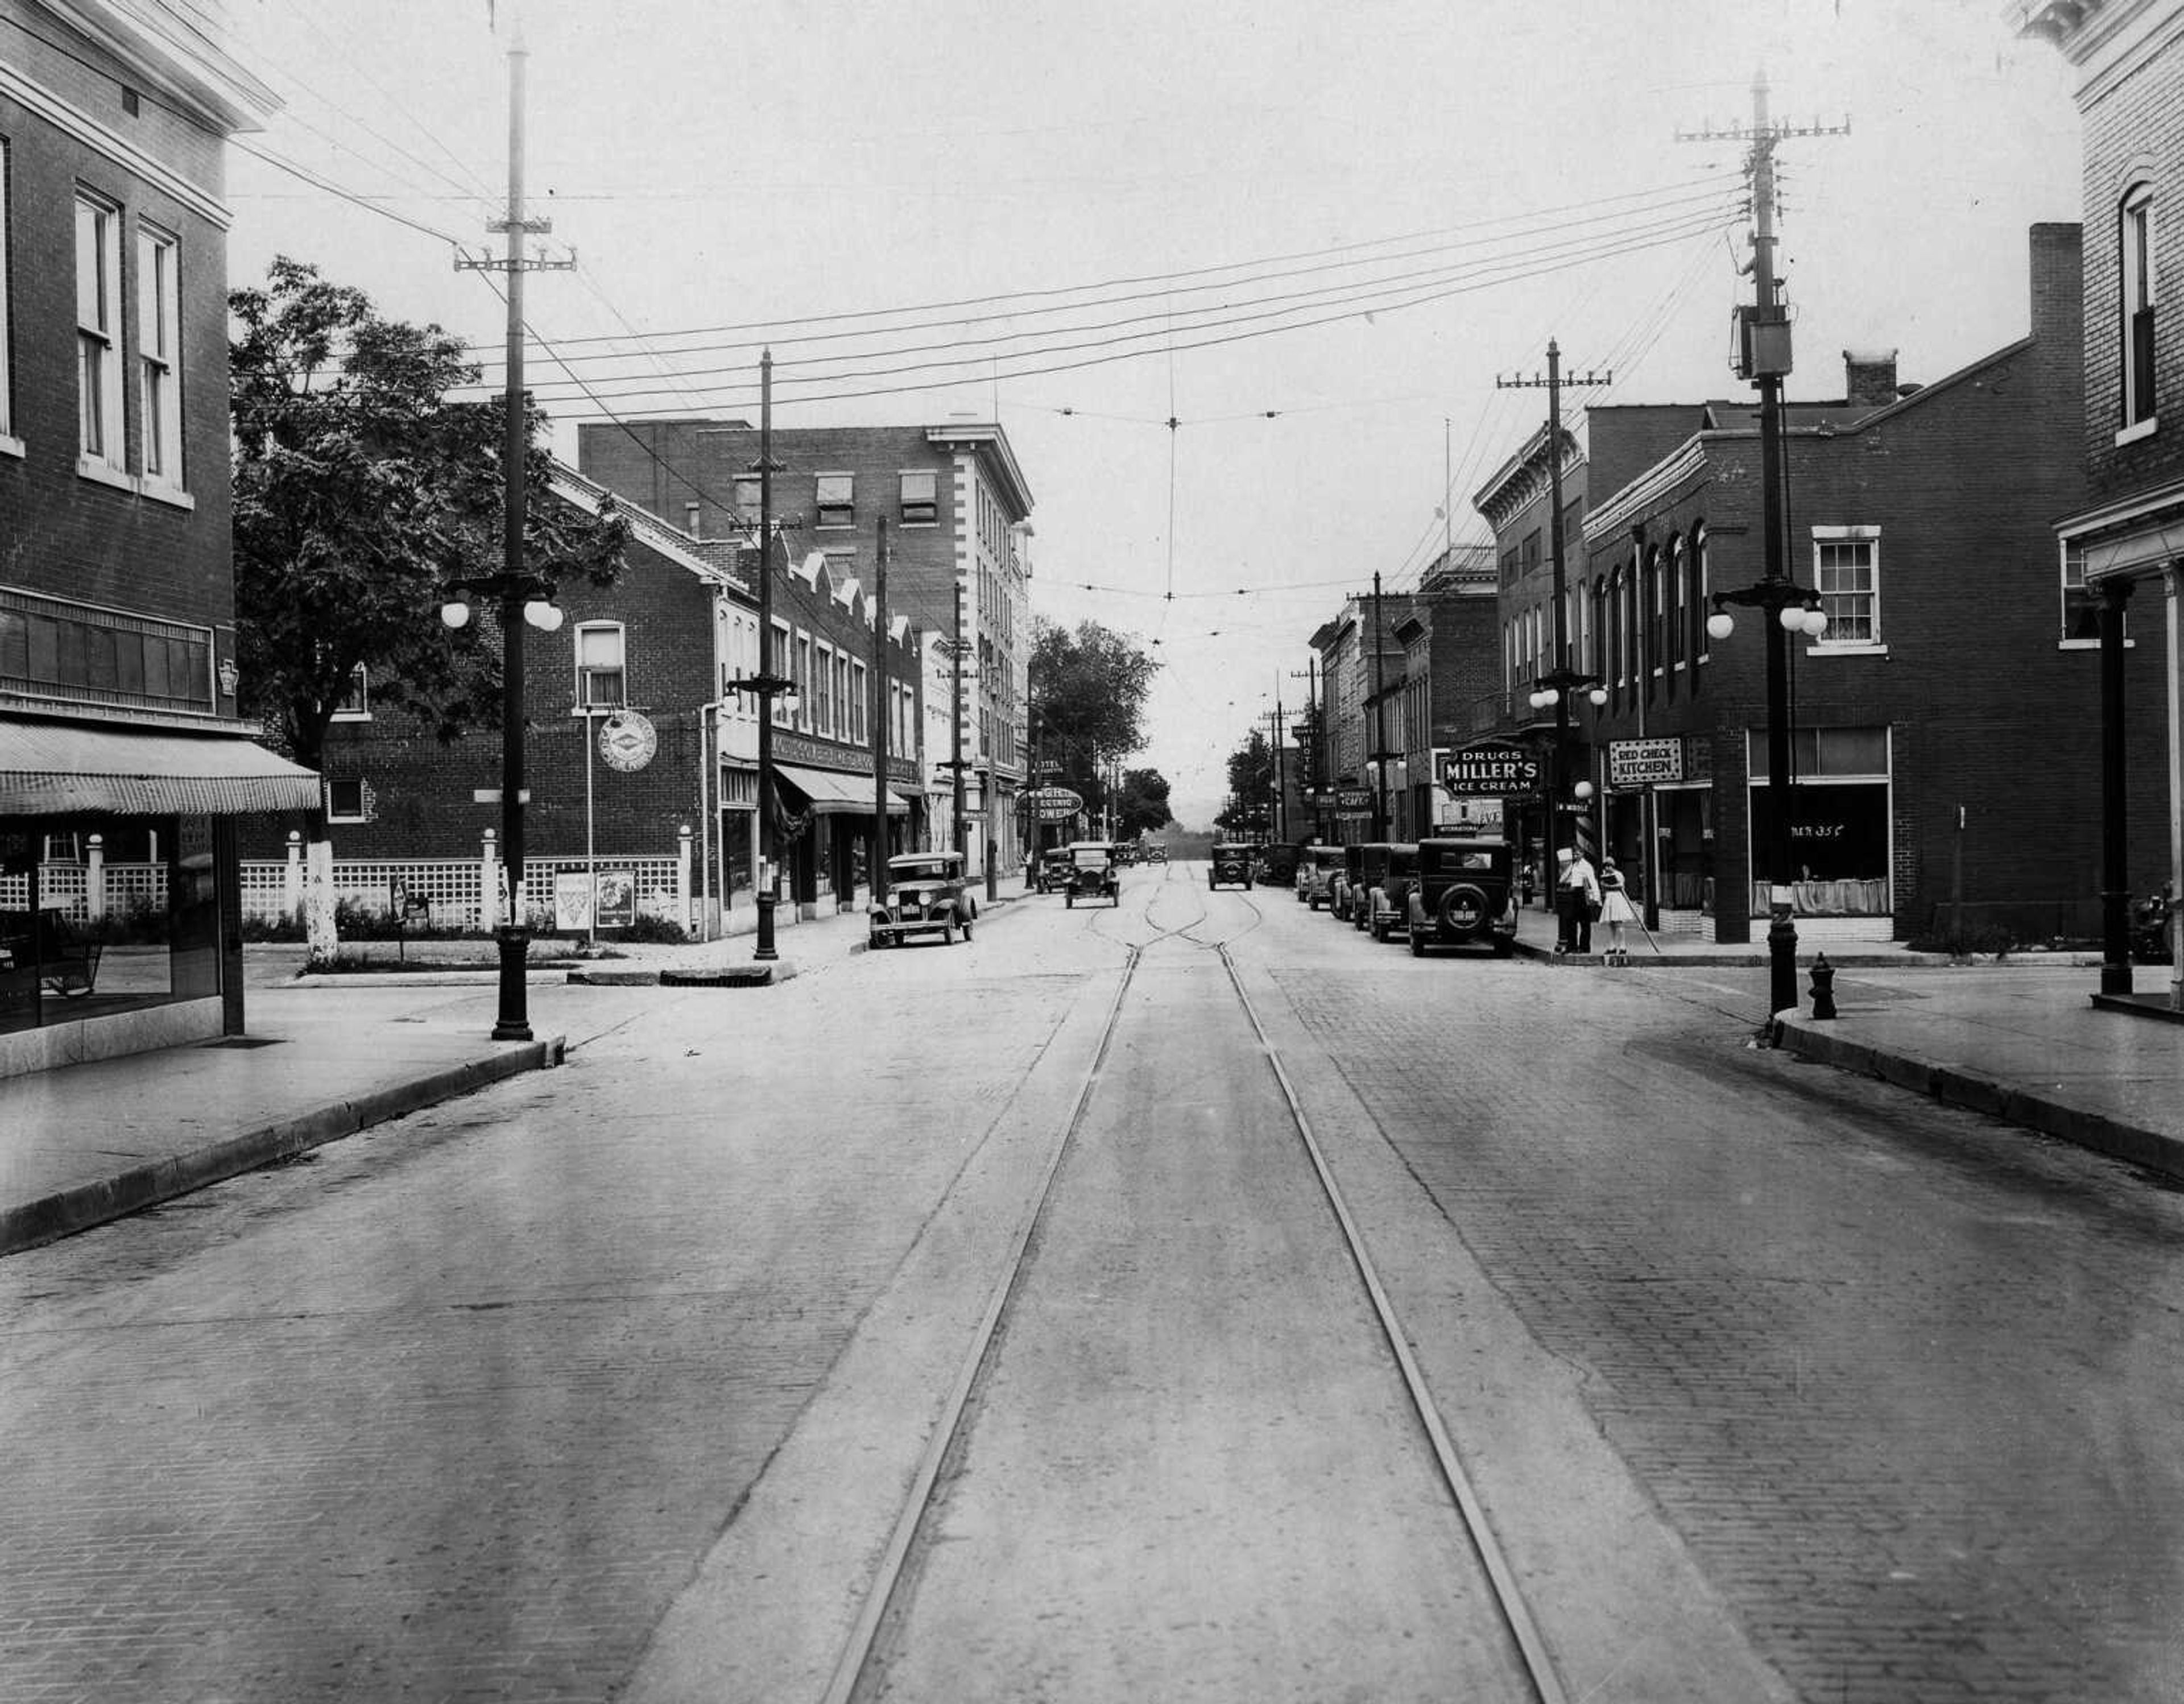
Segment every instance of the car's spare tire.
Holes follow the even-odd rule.
[[[1438,922],[1444,929],[1458,933],[1473,933],[1484,927],[1490,913],[1488,898],[1484,890],[1474,884],[1468,883],[1454,884],[1442,894],[1437,911]]]

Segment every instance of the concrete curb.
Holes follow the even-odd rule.
[[[173,1155],[16,1206],[0,1208],[0,1256],[10,1255],[96,1226],[521,1073],[561,1064],[566,1037],[554,1035],[333,1104],[178,1155]]]
[[[1774,1024],[1777,1045],[1808,1059],[1872,1076],[1947,1104],[1980,1112],[2184,1180],[2184,1141],[1948,1064],[1892,1051],[1819,1027],[1777,1016]]]

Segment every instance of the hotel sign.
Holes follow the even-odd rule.
[[[1443,760],[1440,784],[1451,797],[1500,797],[1535,792],[1541,786],[1541,760],[1525,749],[1508,741],[1479,741],[1446,755]]]

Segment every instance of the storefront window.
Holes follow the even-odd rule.
[[[1886,727],[1797,729],[1792,732],[1790,835],[1796,910],[1803,916],[1883,916],[1891,911],[1889,840],[1890,817],[1889,732]],[[1764,732],[1755,730],[1749,735],[1752,873],[1751,916],[1769,915],[1773,872],[1766,867],[1774,820]]]
[[[219,993],[219,931],[212,823],[209,819],[77,817],[0,820],[0,1032],[67,1022]]]

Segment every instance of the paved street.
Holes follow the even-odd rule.
[[[1411,961],[1271,893],[1207,894],[1200,866],[1130,871],[1119,911],[1028,898],[983,920],[974,945],[857,955],[769,990],[554,989],[533,1016],[570,1033],[571,1061],[0,1264],[0,1445],[19,1466],[0,1548],[0,1696],[19,1700],[821,1698],[977,1332],[1059,1155],[1039,1234],[862,1695],[900,1698],[1435,1695],[1446,1651],[1379,1649],[1351,1614],[1314,1629],[1253,1616],[1346,1578],[1395,1632],[1420,1618],[1383,1584],[1469,1601],[1366,1331],[1212,944],[1226,943],[1342,1189],[1568,1690],[1591,1698],[2149,1700],[2176,1696],[2184,1533],[2177,1196],[2124,1166],[1748,1044],[1753,1004],[1734,972],[1591,972],[1483,959]],[[1134,947],[1143,953],[1083,1127],[1060,1148]],[[454,991],[331,994],[382,1023]]]

